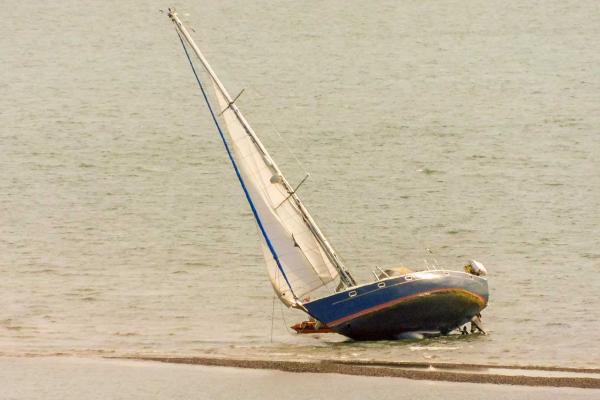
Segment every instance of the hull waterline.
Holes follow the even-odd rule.
[[[434,331],[446,333],[468,322],[486,307],[489,297],[487,279],[465,273],[454,271],[424,271],[386,279],[354,288],[304,304],[311,315],[338,333],[357,340],[374,340],[397,339],[407,332],[422,331]]]

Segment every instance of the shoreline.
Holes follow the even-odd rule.
[[[156,400],[170,400],[176,398],[227,400],[234,398],[257,400],[273,398],[275,393],[279,400],[305,400],[308,393],[313,398],[368,398],[382,400],[415,399],[430,399],[463,400],[467,398],[482,398],[483,392],[487,400],[523,399],[532,400],[545,400],[549,398],[558,398],[572,400],[585,400],[598,397],[600,390],[573,387],[529,386],[487,383],[453,382],[386,376],[376,373],[367,376],[363,373],[350,374],[347,370],[331,369],[333,362],[315,362],[303,363],[304,368],[293,361],[287,363],[244,360],[219,360],[207,358],[172,358],[158,357],[164,362],[137,357],[89,357],[67,356],[11,357],[2,356],[0,360],[0,384],[7,399],[18,400],[44,400],[57,398],[68,400],[118,398],[125,400],[149,399]],[[226,361],[232,366],[218,366]]]
[[[547,387],[561,387],[591,389],[600,389],[600,369],[590,368],[573,368],[502,365],[401,362],[355,361],[322,360],[314,361],[295,361],[198,357],[163,357],[138,356],[134,357],[104,357],[110,359],[149,361],[165,363],[239,368],[246,369],[276,370],[285,372],[300,373],[332,373],[346,375],[374,377],[402,378],[414,380],[441,381],[450,382]],[[598,377],[513,375],[509,374],[489,373],[484,370],[516,370],[575,374],[579,373],[598,374]]]

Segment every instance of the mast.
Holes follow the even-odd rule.
[[[200,50],[179,18],[175,10],[170,7],[168,15],[175,25],[178,32],[181,33],[196,55],[220,92],[228,104],[227,108],[231,109],[247,134],[260,152],[265,161],[273,171],[275,177],[280,180],[285,189],[289,195],[287,201],[292,200],[300,212],[305,223],[314,236],[322,247],[327,257],[338,272],[341,280],[346,287],[356,286],[356,282],[316,223],[297,195],[294,189],[289,183],[256,134],[240,111],[232,98]]]

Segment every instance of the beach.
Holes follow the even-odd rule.
[[[112,360],[97,358],[53,357],[15,358],[1,357],[0,362],[0,384],[3,400],[98,399],[145,399],[149,400],[176,399],[267,399],[296,400],[329,398],[394,399],[486,399],[490,400],[511,398],[532,400],[553,398],[586,400],[600,398],[600,390],[484,384],[456,383],[414,380],[401,378],[352,376],[330,373],[297,373],[266,369],[253,369],[127,360]]]

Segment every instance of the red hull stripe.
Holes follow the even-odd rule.
[[[390,307],[394,305],[420,297],[430,295],[435,293],[458,292],[462,292],[477,298],[484,304],[486,303],[485,299],[481,296],[475,293],[463,289],[455,288],[446,288],[442,289],[437,289],[416,294],[396,299],[367,308],[358,312],[328,323],[326,324],[330,327],[336,326],[349,320]]]

